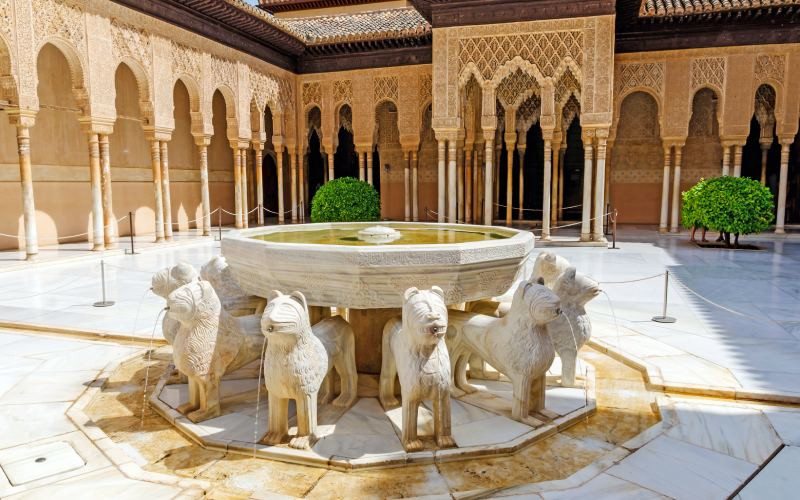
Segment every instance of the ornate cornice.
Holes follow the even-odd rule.
[[[524,21],[607,15],[615,14],[615,0],[440,0],[409,0],[412,5],[431,23],[434,28],[470,25],[493,24]]]

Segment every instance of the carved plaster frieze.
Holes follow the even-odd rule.
[[[616,93],[617,97],[621,96],[631,89],[650,89],[657,95],[662,96],[664,88],[665,62],[657,61],[659,62],[644,62],[624,63],[619,66],[618,72],[616,78]]]
[[[143,68],[150,69],[152,62],[152,51],[150,37],[144,30],[127,24],[122,23],[116,20],[112,20],[111,24],[112,44],[112,51],[117,61],[125,57],[130,57],[140,63]]]
[[[705,58],[697,58],[692,60],[690,80],[692,89],[695,90],[700,87],[710,85],[717,89],[724,89],[725,74],[726,66],[726,57],[707,57]]]
[[[771,80],[782,83],[784,79],[785,65],[785,57],[782,53],[777,55],[758,55],[756,59],[755,70],[756,80],[760,82]]]
[[[396,103],[398,102],[398,76],[380,76],[373,78],[373,90],[374,88],[373,97],[374,103],[377,103],[385,99],[389,99]]]
[[[302,89],[302,102],[304,108],[312,104],[319,106],[321,106],[322,100],[322,91],[321,82],[304,82]]]
[[[352,80],[347,79],[345,80],[335,80],[333,83],[333,100],[336,105],[343,103],[351,104],[353,99]]]

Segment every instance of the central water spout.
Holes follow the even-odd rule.
[[[358,232],[358,239],[365,242],[376,244],[383,244],[392,242],[402,237],[400,232],[392,228],[384,226],[372,226]]]

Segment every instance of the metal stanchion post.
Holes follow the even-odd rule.
[[[222,210],[220,206],[218,209],[218,240],[216,241],[221,241],[222,239],[221,224],[222,226]]]
[[[128,220],[129,218],[129,228],[130,248],[129,252],[126,248],[126,254],[133,255],[138,253],[135,251],[134,240],[134,229],[133,214],[129,210]]]
[[[607,204],[606,207],[606,212],[605,210],[606,215],[604,218],[604,223],[603,232],[606,237],[609,233],[610,225],[610,204]]]
[[[108,307],[114,305],[114,301],[110,301],[106,300],[105,274],[104,260],[101,260],[101,276],[102,296],[102,300],[93,304],[94,307]]]
[[[618,212],[615,208],[611,216],[612,230],[612,249],[617,249],[616,245],[617,227],[617,220]]]
[[[668,316],[667,315],[668,295],[669,273],[670,271],[666,270],[665,275],[664,291],[663,300],[663,306],[662,315],[653,317],[651,321],[662,323],[676,323],[676,318]]]

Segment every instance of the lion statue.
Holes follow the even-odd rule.
[[[529,281],[536,283],[540,278],[544,280],[544,285],[552,289],[557,279],[570,265],[568,261],[563,257],[550,252],[541,252],[537,257],[534,264],[534,268],[530,277]]]
[[[253,335],[248,335],[242,319],[230,316],[222,307],[219,299],[210,283],[202,280],[195,280],[173,291],[168,298],[168,316],[179,324],[173,343],[173,360],[177,369],[188,378],[189,392],[189,401],[176,409],[194,422],[206,420],[220,415],[220,380],[227,371],[233,371],[258,358],[264,341]]]
[[[155,273],[151,280],[151,291],[162,298],[167,299],[171,293],[182,286],[198,279],[198,274],[195,268],[189,264],[182,262],[174,266],[165,268]],[[172,345],[176,334],[180,325],[168,315],[165,315],[162,321],[162,333],[167,342]]]
[[[554,359],[555,351],[546,326],[561,314],[559,298],[543,284],[539,283],[528,281],[520,283],[514,295],[507,314],[498,317],[471,312],[450,311],[447,341],[451,356],[454,386],[466,392],[473,392],[477,389],[468,383],[466,373],[468,361],[473,352],[511,380],[513,389],[512,419],[527,422],[531,411],[540,411],[544,406],[546,374]]]
[[[450,359],[444,338],[448,322],[448,313],[444,300],[444,294],[441,288],[434,286],[429,291],[410,288],[405,292],[402,316],[390,319],[384,326],[382,344],[382,364],[379,386],[379,398],[385,410],[399,405],[395,395],[395,379],[399,377],[402,403],[402,444],[408,452],[421,450],[424,446],[417,435],[418,409],[423,400],[433,400],[434,430],[437,445],[441,448],[454,447],[455,443],[451,435],[450,387],[451,381]]]
[[[288,401],[294,399],[297,411],[297,435],[289,441],[289,446],[299,449],[309,449],[316,439],[318,396],[324,381],[328,397],[332,392],[332,373],[335,368],[341,380],[341,393],[332,404],[339,406],[350,406],[357,398],[357,375],[355,361],[355,343],[353,331],[348,322],[339,316],[324,319],[311,328],[308,307],[303,293],[297,292],[286,295],[273,290],[261,319],[261,330],[268,342],[264,362],[264,380],[268,391],[269,411],[268,431],[261,443],[273,445],[283,442],[288,434]]]
[[[601,293],[598,283],[590,278],[576,271],[575,267],[570,267],[554,282],[553,291],[560,299],[563,314],[550,323],[547,328],[548,332],[561,361],[562,370],[561,377],[562,386],[574,386],[577,357],[578,350],[591,338],[591,324],[584,305]]]
[[[227,311],[235,316],[255,314],[260,317],[266,305],[266,300],[260,297],[249,295],[241,288],[233,275],[232,270],[223,256],[215,256],[201,267],[200,274],[202,279],[210,282],[219,296],[223,306]]]

